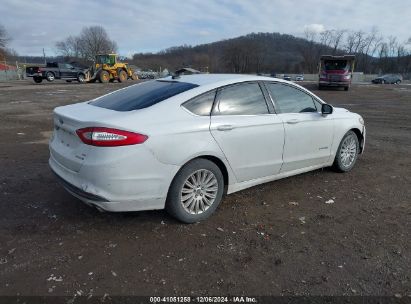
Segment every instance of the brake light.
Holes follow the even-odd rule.
[[[121,130],[111,128],[97,127],[89,127],[76,130],[77,134],[83,143],[90,145],[97,146],[111,147],[120,146],[140,144],[144,142],[148,139],[148,136],[142,134]]]

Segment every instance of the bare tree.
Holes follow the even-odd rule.
[[[362,54],[366,45],[366,33],[362,31],[356,31],[355,33],[354,31],[355,42],[353,52],[356,53]]]
[[[364,55],[363,70],[366,74],[368,71],[370,58],[374,55],[377,44],[383,39],[378,36],[378,32],[376,28],[373,28],[372,30],[365,39],[364,46]]]
[[[81,58],[87,60],[93,60],[97,54],[102,53],[108,53],[117,51],[117,46],[116,42],[110,39],[105,29],[101,26],[91,26],[89,27],[84,27],[81,32],[79,36],[70,36],[64,40],[56,43],[56,46],[59,52],[64,56],[77,58]]]
[[[394,36],[389,36],[388,39],[388,55],[391,57],[396,56],[396,50],[398,45],[397,38]]]
[[[343,39],[345,34],[348,31],[344,30],[334,30],[332,31],[331,46],[333,50],[332,53],[334,56],[337,52],[339,48],[340,44]]]
[[[3,25],[0,24],[0,48],[6,48],[7,45],[10,39],[9,38],[5,29]]]
[[[317,51],[316,47],[317,43],[316,41],[318,37],[318,33],[317,32],[306,29],[304,32],[304,36],[307,41],[308,41],[306,46],[303,46],[301,52],[305,62],[306,68],[310,73],[314,73],[316,69],[317,63]]]
[[[233,41],[224,49],[224,53],[223,58],[226,63],[227,67],[232,71],[230,72],[239,73],[245,73],[249,69],[250,59],[251,52],[248,51],[247,45],[241,42],[237,42]]]
[[[346,37],[345,44],[345,51],[346,53],[351,54],[361,53],[365,45],[365,36],[366,34],[362,31],[349,31]]]
[[[117,48],[116,42],[110,39],[105,29],[101,26],[92,26],[83,28],[79,38],[80,40],[81,52],[84,58],[89,60],[93,60],[95,56],[100,53],[115,52]]]
[[[56,47],[61,54],[66,57],[75,58],[80,58],[82,57],[81,50],[81,41],[79,37],[71,36],[69,36],[69,37],[62,41],[60,41],[56,43]]]

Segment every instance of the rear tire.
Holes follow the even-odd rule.
[[[347,172],[351,170],[354,166],[358,157],[359,152],[360,148],[359,141],[357,136],[354,132],[350,130],[344,136],[341,141],[337,151],[333,165],[333,169],[338,172]]]
[[[47,72],[46,74],[46,78],[48,82],[53,82],[55,80],[55,76],[54,73],[50,72]]]
[[[124,70],[120,70],[117,72],[118,76],[118,81],[121,82],[121,83],[126,81],[128,77],[126,72]]]
[[[221,202],[224,190],[224,178],[222,172],[216,164],[208,160],[202,158],[193,160],[182,167],[173,180],[170,186],[166,203],[166,209],[169,214],[181,221],[185,223],[193,223],[198,222],[207,218],[213,213]]]
[[[398,80],[394,83],[398,85],[401,84],[401,80]]]
[[[41,78],[43,77],[34,77],[33,79],[35,83],[41,83],[43,79]]]
[[[108,72],[104,70],[101,70],[98,76],[98,79],[100,83],[108,83],[110,79],[110,76]]]

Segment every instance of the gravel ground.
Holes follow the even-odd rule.
[[[58,83],[37,85],[23,81],[0,84],[0,200],[0,295],[84,295],[96,297],[108,295],[382,295],[411,296],[411,87],[407,85],[356,85],[348,92],[336,90],[317,91],[314,84],[304,84],[330,103],[360,113],[366,121],[368,135],[365,152],[359,159],[353,171],[342,175],[325,169],[258,186],[226,197],[214,216],[202,223],[191,225],[180,224],[162,211],[127,213],[101,213],[69,195],[57,182],[48,167],[48,151],[47,142],[52,130],[51,112],[55,106],[87,100],[130,84],[94,84]]]

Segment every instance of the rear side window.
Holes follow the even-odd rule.
[[[212,91],[211,91],[196,97],[186,102],[182,105],[185,108],[189,111],[197,115],[204,116],[209,116],[211,111],[215,96],[215,90],[214,90]]]
[[[122,89],[96,99],[96,100],[90,102],[91,105],[118,111],[129,111],[141,109],[149,107],[164,100],[198,86],[190,83],[170,81],[155,80],[145,82]]]
[[[287,85],[280,84],[276,83],[268,83],[266,86],[271,95],[274,100],[279,111],[279,113],[298,113],[313,112],[317,112],[317,110],[312,97],[306,93],[300,90]]]
[[[219,94],[218,98],[219,100],[218,105],[213,114],[218,115],[252,115],[265,114],[269,113],[267,105],[264,96],[258,83],[244,83],[240,84],[223,88]]]

